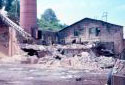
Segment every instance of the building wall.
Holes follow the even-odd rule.
[[[19,45],[17,43],[17,38],[15,29],[12,28],[5,24],[1,19],[0,17],[0,55],[3,54],[5,56],[12,56],[18,53],[20,49],[19,50]]]
[[[39,41],[40,45],[41,43],[45,45],[51,45],[56,43],[57,41],[56,32],[46,31],[42,31],[41,36],[42,34],[40,41],[39,39],[40,43]]]
[[[8,56],[9,55],[8,51],[9,53],[8,49],[9,51],[9,37],[8,33],[9,33],[8,27],[4,26],[1,26],[0,24],[0,54],[1,52],[4,56]]]
[[[66,44],[71,43],[75,41],[76,43],[89,42],[113,42],[114,44],[114,50],[116,53],[120,53],[121,52],[123,48],[122,49],[123,45],[123,27],[121,26],[111,24],[104,22],[98,21],[88,20],[84,20],[80,22],[72,25],[58,32],[58,42],[61,44]]]

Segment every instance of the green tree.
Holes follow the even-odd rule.
[[[6,0],[5,3],[5,9],[6,11],[10,11],[12,7],[12,2],[15,0]]]
[[[67,25],[63,25],[59,23],[61,22],[57,19],[57,17],[55,13],[52,9],[49,9],[45,10],[45,11],[42,15],[40,19],[38,20],[38,24],[42,31],[43,30],[50,30],[57,31],[65,27]]]
[[[58,20],[55,13],[52,9],[49,9],[45,10],[44,14],[42,16],[43,19],[45,19],[45,21],[52,22],[58,22]]]
[[[0,0],[0,10],[3,6],[3,0]]]
[[[9,10],[9,14],[11,14],[11,15],[16,17],[19,18],[20,14],[20,4],[19,0],[14,0],[12,3],[11,9]]]
[[[19,18],[20,14],[20,1],[18,0],[0,0],[0,9],[4,6],[5,6],[5,10],[8,12],[9,16],[10,16],[14,17]]]
[[[20,10],[20,4],[19,0],[5,0],[4,4],[5,2],[5,9],[8,13],[10,17],[14,18],[18,18],[19,20]]]

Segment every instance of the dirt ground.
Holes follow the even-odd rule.
[[[82,70],[76,70],[60,68],[51,70],[52,69],[43,69],[39,68],[39,65],[17,64],[18,65],[10,64],[0,64],[0,70],[1,68],[0,73],[0,85],[105,85],[107,81],[107,73],[106,71],[102,73],[95,73],[85,72]]]

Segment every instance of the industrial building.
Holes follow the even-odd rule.
[[[107,45],[108,49],[113,51],[117,53],[121,53],[123,49],[123,26],[113,24],[99,20],[89,18],[85,18],[81,20],[61,30],[57,32],[51,32],[50,34],[50,31],[46,31],[46,32],[45,34],[43,30],[42,32],[42,36],[41,40],[48,45],[51,44],[55,43],[56,44],[64,44],[62,45],[75,43],[79,44],[83,43],[92,42],[97,43],[95,42],[100,42],[106,45]]]
[[[43,85],[102,85],[106,84],[109,79],[112,85],[124,85],[125,77],[125,61],[118,59],[119,57],[114,58],[114,55],[107,56],[103,55],[96,56],[96,54],[93,50],[94,47],[96,50],[96,44],[99,43],[103,44],[108,52],[110,53],[114,52],[116,55],[122,53],[125,55],[124,48],[125,41],[123,38],[123,26],[113,24],[103,21],[89,18],[85,18],[57,32],[41,30],[43,31],[38,31],[37,20],[37,5],[36,0],[20,0],[20,25],[16,24],[12,19],[2,12],[0,10],[0,53],[4,54],[0,56],[6,55],[7,57],[0,58],[0,63],[6,63],[0,65],[0,69],[2,68],[1,72],[0,83],[4,84],[21,85],[30,85],[30,84],[34,85],[38,84]],[[108,78],[108,73],[113,69],[111,73],[111,78]],[[9,64],[5,61],[9,60]],[[99,49],[100,50],[104,51],[106,50]],[[9,75],[8,77],[8,73],[10,73]]]
[[[62,44],[75,43],[93,42],[101,42],[113,44],[110,46],[115,46],[113,47],[109,47],[113,50],[114,47],[114,49],[115,52],[119,53],[121,52],[123,48],[122,49],[123,45],[123,26],[113,24],[99,20],[92,19],[88,18],[84,18],[86,19],[82,19],[82,20],[75,23],[63,29],[58,32],[58,42]]]

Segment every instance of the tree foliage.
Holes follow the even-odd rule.
[[[11,15],[16,17],[19,18],[20,14],[20,4],[19,0],[16,1],[14,0],[12,3],[11,9],[9,10],[9,14],[11,14]]]
[[[58,22],[58,20],[55,13],[52,9],[47,9],[46,11],[45,9],[44,15],[43,13],[42,18],[49,22]]]
[[[10,11],[12,7],[12,2],[15,0],[6,0],[5,9],[6,11]]]
[[[0,10],[3,6],[3,0],[0,0]]]
[[[44,13],[43,13],[41,17],[38,21],[38,24],[42,31],[43,30],[48,30],[57,31],[65,27],[67,25],[63,25],[59,23],[61,22],[57,19],[57,17],[55,13],[52,9],[46,9]]]
[[[38,19],[38,23],[39,27],[43,30],[50,30],[57,31],[67,26],[68,25],[63,24],[65,25],[60,24],[60,22],[57,18],[56,14],[55,13],[52,9],[46,9],[48,10],[44,10],[46,11],[42,14],[40,19]],[[0,9],[4,6],[5,6],[5,10],[8,12],[9,16],[18,18],[19,20],[20,10],[20,6],[19,2],[20,4],[19,0],[0,0]]]
[[[10,16],[18,17],[19,19],[20,11],[20,6],[19,2],[20,4],[19,0],[0,0],[0,10],[4,5],[5,7],[6,12],[7,11]]]

